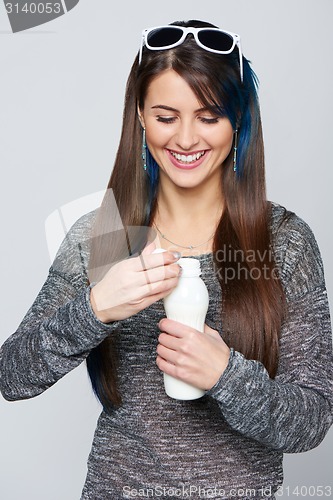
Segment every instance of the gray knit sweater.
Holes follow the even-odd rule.
[[[88,472],[81,499],[96,500],[130,498],[214,498],[274,498],[274,492],[283,481],[282,454],[306,451],[318,445],[326,434],[332,422],[333,391],[332,386],[332,348],[330,319],[321,258],[314,236],[308,226],[293,213],[284,221],[285,209],[273,203],[272,228],[275,255],[288,301],[288,315],[281,332],[279,371],[277,377],[272,381],[261,362],[245,359],[243,355],[232,350],[228,367],[214,387],[203,398],[193,401],[177,401],[165,396],[163,378],[155,363],[159,320],[165,316],[162,300],[127,320],[105,325],[95,317],[91,309],[85,270],[88,257],[88,239],[95,213],[84,216],[71,229],[51,268],[46,282],[18,329],[4,344],[0,352],[0,386],[3,396],[10,401],[35,397],[84,361],[90,351],[109,335],[115,335],[119,351],[119,384],[124,403],[110,415],[101,412],[88,462]],[[212,254],[200,255],[202,277],[209,290],[210,302],[206,323],[222,333],[220,317],[221,292],[213,267]]]

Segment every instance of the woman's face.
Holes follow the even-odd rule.
[[[233,129],[230,122],[227,118],[214,115],[202,106],[187,82],[172,69],[163,72],[151,82],[140,117],[142,125],[146,128],[146,140],[150,151],[160,167],[160,182],[167,182],[182,188],[194,188],[204,184],[220,182],[220,172],[221,166],[231,150],[233,139]]]

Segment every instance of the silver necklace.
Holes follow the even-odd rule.
[[[176,246],[180,248],[191,250],[192,250],[201,246],[209,242],[214,237],[215,233],[215,230],[214,232],[209,238],[209,239],[203,242],[198,245],[193,246],[193,245],[186,246],[180,245],[168,239],[166,235],[162,233],[156,224],[154,224],[158,232],[163,239]]]

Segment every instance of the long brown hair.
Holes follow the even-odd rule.
[[[137,57],[132,67],[127,84],[121,138],[107,193],[99,212],[95,227],[97,235],[92,241],[89,269],[89,278],[91,282],[99,280],[113,263],[133,253],[141,251],[147,241],[147,235],[139,228],[151,226],[156,208],[156,195],[158,183],[158,166],[148,150],[149,161],[148,172],[144,171],[142,164],[142,130],[137,113],[137,106],[142,109],[148,88],[152,80],[164,70],[172,69],[185,79],[202,104],[222,116],[227,116],[235,130],[238,129],[238,141],[236,172],[233,167],[233,148],[221,168],[224,209],[215,236],[213,246],[214,265],[222,290],[222,314],[223,337],[229,346],[243,353],[247,358],[262,361],[272,378],[276,375],[279,351],[279,334],[284,315],[284,292],[276,272],[270,230],[271,207],[266,198],[263,140],[259,107],[256,89],[257,83],[256,78],[247,60],[243,57],[244,81],[240,82],[238,50],[228,55],[213,54],[198,47],[190,35],[184,43],[172,49],[160,51],[150,51],[144,48],[140,66]],[[113,406],[121,404],[121,396],[117,388],[117,361],[116,350],[111,336],[90,352],[86,361],[93,388],[106,411],[111,411]],[[199,21],[173,23],[178,25],[198,27],[213,26]],[[125,229],[119,232],[119,238],[114,238],[118,212]],[[138,228],[137,235],[129,234],[127,228]],[[129,244],[130,240],[136,242],[135,246]]]

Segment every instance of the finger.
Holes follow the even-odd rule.
[[[179,355],[177,351],[170,349],[160,344],[159,344],[156,349],[158,356],[170,363],[176,365],[179,357]]]
[[[161,333],[158,338],[159,345],[161,345],[165,348],[175,351],[179,349],[180,339],[168,333]]]
[[[159,327],[162,332],[165,332],[171,334],[176,337],[181,338],[194,334],[200,333],[199,331],[182,323],[167,318],[163,318],[159,323]]]
[[[138,284],[143,285],[147,283],[150,284],[154,283],[161,282],[166,279],[180,276],[181,270],[180,266],[177,264],[168,264],[170,265],[161,266],[151,269],[142,271],[142,272],[137,274],[140,274]]]
[[[144,298],[139,301],[136,303],[141,305],[140,306],[137,310],[138,312],[148,307],[154,303],[162,299],[167,295],[168,295],[169,291],[168,290],[162,292],[150,295],[149,296]]]
[[[160,293],[164,293],[164,296],[168,295],[178,284],[178,276],[172,277],[157,282],[151,283],[146,283],[140,287],[139,294],[139,298],[148,297]]]
[[[182,380],[186,381],[185,378],[187,371],[180,367],[163,359],[161,356],[157,355],[156,359],[156,363],[158,367],[162,372],[172,376],[173,377]]]
[[[147,283],[139,287],[133,292],[131,298],[127,298],[127,302],[131,304],[139,304],[142,302],[142,307],[140,307],[140,310],[145,308],[152,303],[158,300],[167,296],[177,285],[178,281],[178,277],[173,277],[164,280],[160,282],[153,283],[151,284]]]
[[[153,253],[156,249],[156,244],[154,241],[145,246],[145,247],[140,254],[137,259],[138,261],[137,263],[139,267],[138,266],[137,270],[144,270],[148,268],[146,264],[147,255],[148,256],[153,254]],[[163,265],[163,259],[160,259],[161,264],[159,265]]]
[[[174,263],[179,259],[181,254],[178,252],[162,252],[164,253],[155,254],[149,253],[151,254],[141,254],[133,260],[135,261],[135,270],[139,271],[146,270]]]
[[[158,367],[163,373],[168,373],[166,374],[172,375],[172,371],[174,368],[174,366],[170,363],[161,357],[162,356],[157,355],[156,359],[156,363]]]

